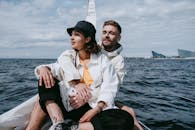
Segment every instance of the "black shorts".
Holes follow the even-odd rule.
[[[94,130],[133,130],[134,124],[134,120],[132,116],[127,112],[123,110],[119,109],[109,109],[101,112],[92,119],[91,122],[93,124],[94,128]]]
[[[134,121],[132,116],[127,112],[119,109],[109,109],[104,111],[103,111],[98,114],[92,118],[91,122],[94,128],[94,130],[132,130],[134,125]],[[61,109],[63,113],[65,119],[71,119],[77,122],[88,110],[92,109],[89,105],[88,103],[81,107],[77,109],[75,109],[69,112],[67,112],[63,105],[62,100],[60,95],[60,91],[58,83],[60,81],[55,80],[55,85],[51,88],[45,88],[45,86],[38,86],[39,95],[40,97],[39,102],[42,109],[46,114],[47,112],[46,107],[45,105],[46,101],[54,101]]]

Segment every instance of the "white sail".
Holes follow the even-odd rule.
[[[93,24],[95,27],[96,29],[96,13],[95,4],[95,0],[88,0],[88,9],[87,16],[85,20]]]

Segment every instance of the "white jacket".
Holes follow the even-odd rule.
[[[90,58],[90,63],[88,64],[88,68],[92,77],[93,81],[94,81],[90,87],[91,87],[92,91],[92,98],[88,101],[89,105],[93,108],[97,106],[98,101],[103,101],[105,102],[107,106],[105,109],[112,108],[114,107],[114,99],[118,90],[119,80],[117,75],[113,66],[109,61],[107,57],[103,54],[101,53],[98,55],[94,55],[92,54]],[[60,57],[58,59],[56,63],[51,64],[47,65],[43,65],[36,67],[35,72],[35,73],[38,78],[37,69],[43,66],[47,66],[52,69],[51,70],[52,74],[59,80],[62,81],[58,84],[62,87],[68,87],[66,83],[74,79],[80,79],[81,75],[83,75],[83,67],[80,63],[79,61],[79,57],[74,50],[70,50],[62,53]],[[62,94],[62,99],[64,95],[65,94]],[[65,95],[65,97],[63,98],[68,98]],[[67,101],[67,99],[66,99],[66,103]],[[76,69],[75,67],[76,64]]]
[[[56,64],[58,64],[65,70],[70,70],[66,72],[66,79],[68,82],[75,79],[81,79],[81,77],[77,69],[76,69],[74,64],[75,64],[74,58],[76,55],[77,54],[73,52],[75,51],[70,52],[72,51],[66,52],[65,50],[59,57],[57,61],[57,63],[44,65],[38,66],[38,68],[42,66],[48,66],[50,68],[57,68],[52,66],[56,66]],[[114,51],[110,52],[106,51],[103,49],[102,48],[102,53],[104,53],[108,58],[114,67],[120,81],[120,83],[122,83],[125,75],[126,74],[126,70],[124,68],[124,59],[122,55],[120,54],[123,48],[122,47],[122,46],[120,47]],[[60,77],[58,77],[63,74],[60,74],[64,72],[57,72],[61,70],[59,69],[51,69],[52,73],[54,77],[57,77],[57,79],[62,80],[62,75],[60,79]],[[35,72],[35,74],[38,78],[37,72],[36,74],[37,69],[36,67]],[[65,58],[67,60],[62,60]]]
[[[104,53],[108,58],[112,64],[115,68],[116,71],[118,75],[118,77],[120,81],[120,83],[122,83],[125,75],[126,73],[125,69],[124,68],[124,59],[122,55],[120,54],[123,49],[121,45],[119,48],[114,51],[110,52],[106,51],[103,49],[102,48],[102,53]]]

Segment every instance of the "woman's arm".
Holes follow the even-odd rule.
[[[58,78],[60,74],[58,73],[60,72],[59,69],[59,65],[56,63],[51,63],[53,64],[49,64],[41,65],[36,67],[34,72],[35,72],[36,77],[39,79],[39,84],[41,87],[43,83],[45,84],[46,88],[52,88],[50,87],[54,86],[55,83],[54,78],[58,79],[59,80]]]
[[[54,82],[54,77],[59,80],[64,80],[68,82],[70,81],[70,83],[74,83],[75,80],[80,80],[80,75],[74,64],[75,54],[74,50],[68,50],[64,52],[59,56],[59,57],[56,63],[41,65],[36,67],[35,70],[35,74],[38,79],[40,84],[44,83],[47,88],[49,88],[53,86]]]
[[[69,82],[73,80],[80,80],[81,78],[80,74],[76,67],[75,63],[76,59],[76,52],[73,50],[69,50],[65,51],[61,54],[57,60],[58,63],[62,69],[64,73],[66,81]]]

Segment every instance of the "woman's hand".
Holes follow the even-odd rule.
[[[87,85],[83,83],[80,83],[76,85],[75,88],[79,96],[84,100],[85,100],[86,103],[91,97],[91,90]]]
[[[92,95],[91,94],[91,89],[88,87],[83,83],[79,83],[78,85],[77,83],[75,90],[76,88],[77,93],[76,95],[70,96],[70,104],[72,108],[76,109],[82,106],[88,102]]]
[[[43,82],[44,83],[46,88],[50,88],[54,86],[55,82],[50,70],[49,69],[48,67],[42,67],[38,69],[39,77],[39,86],[42,86]]]
[[[79,122],[81,123],[85,122],[89,122],[94,116],[100,112],[100,111],[99,107],[95,107],[95,108],[89,110],[81,117]]]

